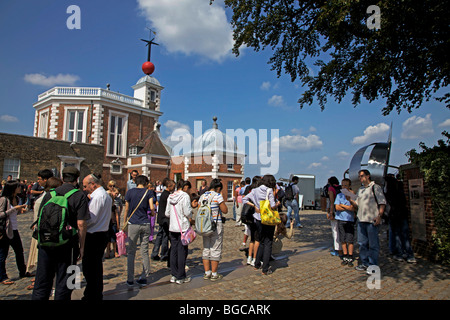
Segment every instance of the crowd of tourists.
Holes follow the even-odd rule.
[[[121,256],[121,234],[126,234],[127,287],[145,286],[150,273],[150,260],[166,261],[171,273],[170,282],[181,285],[192,280],[186,273],[189,243],[195,236],[203,238],[202,260],[205,280],[218,281],[224,277],[218,272],[223,250],[225,214],[229,211],[222,194],[223,185],[220,179],[213,179],[208,186],[206,180],[198,190],[193,190],[190,182],[181,179],[176,182],[168,178],[154,184],[134,169],[130,176],[125,195],[121,195],[114,180],[109,181],[105,186],[99,174],[89,174],[80,181],[80,171],[74,167],[65,167],[61,179],[54,176],[52,170],[44,169],[37,173],[37,182],[29,188],[21,181],[8,178],[2,185],[0,201],[0,283],[11,286],[14,282],[7,277],[6,262],[10,245],[14,250],[20,277],[31,277],[32,281],[27,289],[32,290],[32,300],[48,300],[54,291],[54,300],[69,300],[74,288],[68,285],[69,269],[80,261],[86,283],[82,300],[103,300],[103,260]],[[327,218],[330,222],[333,241],[332,254],[341,258],[343,266],[353,267],[357,270],[370,272],[370,266],[378,266],[379,244],[379,228],[385,218],[389,218],[390,236],[389,250],[396,260],[415,261],[409,240],[406,201],[401,183],[392,175],[387,175],[384,189],[370,179],[370,171],[362,170],[358,173],[361,184],[354,192],[349,179],[343,179],[340,184],[336,177],[331,177],[321,194],[326,201]],[[265,276],[272,274],[271,263],[273,255],[280,251],[282,237],[293,238],[294,228],[303,228],[300,217],[298,177],[294,176],[286,186],[277,182],[273,174],[238,180],[233,190],[233,219],[236,225],[244,227],[241,250],[247,250],[247,264]],[[18,228],[17,216],[30,209],[34,212],[33,234],[26,264],[23,247]],[[139,246],[142,269],[139,277],[135,277],[136,253]],[[359,264],[355,265],[355,238],[359,246]],[[265,219],[268,210],[274,216],[275,222],[268,223]],[[149,252],[149,242],[153,242],[153,250]]]

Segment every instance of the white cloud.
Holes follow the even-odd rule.
[[[47,76],[37,73],[32,74],[27,74],[24,76],[24,80],[32,84],[37,85],[49,87],[57,85],[68,85],[72,86],[80,79],[79,76],[70,74],[59,74],[55,76]]]
[[[18,122],[19,120],[18,118],[13,116],[7,115],[3,115],[1,116],[0,117],[0,121],[5,122]]]
[[[210,6],[209,1],[201,0],[178,0],[175,2],[172,0],[138,0],[138,5],[144,15],[152,24],[152,28],[157,34],[156,42],[164,45],[168,52],[173,53],[182,53],[188,55],[199,55],[207,59],[220,62],[228,56],[232,56],[231,51],[233,45],[232,28],[226,17],[223,1],[216,1]]]
[[[354,137],[351,142],[353,144],[359,144],[372,143],[382,141],[387,141],[389,129],[391,128],[386,124],[384,123],[379,123],[378,125],[372,126],[367,127],[364,131],[364,134],[361,136]]]
[[[425,118],[421,117],[413,116],[404,121],[402,125],[402,130],[401,137],[404,139],[417,139],[430,134],[434,133],[431,117],[431,114],[426,114]]]
[[[173,131],[177,129],[181,129],[186,130],[190,132],[190,127],[187,125],[180,122],[171,120],[168,120],[164,123],[165,133],[170,135]]]
[[[279,107],[284,105],[284,100],[282,96],[277,95],[273,95],[268,101],[268,103],[269,105]]]
[[[260,87],[261,90],[269,90],[271,86],[271,83],[268,81],[266,81],[262,83]]]
[[[307,137],[299,135],[291,135],[281,136],[278,140],[280,151],[306,151],[319,149],[322,147],[323,143],[317,135],[310,134]],[[273,139],[276,140],[278,139]]]
[[[438,127],[450,127],[450,119],[446,119],[446,120],[438,125]]]
[[[341,151],[337,153],[337,156],[342,159],[343,158],[347,158],[350,154],[348,152],[344,151]]]
[[[308,167],[308,169],[313,169],[322,167],[322,163],[316,162],[311,163]]]
[[[324,156],[320,159],[323,161],[329,161],[329,158],[326,156]]]
[[[312,132],[316,132],[317,130],[314,126],[310,126],[309,131]]]

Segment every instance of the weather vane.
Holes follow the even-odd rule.
[[[148,52],[147,61],[143,63],[142,68],[143,72],[148,75],[152,74],[154,72],[155,68],[154,64],[151,61],[150,63],[151,53],[151,48],[152,44],[155,45],[159,45],[159,44],[154,42],[155,37],[154,38],[149,40],[141,39],[139,40],[146,42],[146,46],[148,46]],[[152,31],[151,29],[147,28],[150,32],[150,34],[149,38],[151,38],[151,37],[152,32],[155,36],[156,35],[156,32]]]

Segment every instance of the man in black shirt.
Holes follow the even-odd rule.
[[[155,241],[153,250],[151,256],[152,260],[157,260],[168,261],[169,257],[169,218],[165,217],[165,212],[168,198],[170,194],[175,188],[175,182],[167,178],[163,179],[163,185],[165,189],[161,194],[159,202],[158,210],[157,221],[159,225],[159,230]],[[160,250],[161,256],[160,258],[158,254]]]
[[[68,224],[79,232],[67,243],[56,247],[49,247],[39,246],[37,268],[34,288],[32,296],[32,300],[48,300],[51,292],[54,277],[56,276],[54,300],[70,300],[73,287],[67,282],[71,276],[68,272],[68,268],[75,265],[82,258],[84,250],[84,244],[86,233],[86,221],[90,218],[88,206],[88,199],[82,191],[78,191],[68,198],[68,215],[69,213]],[[63,185],[55,189],[57,195],[63,195],[76,188],[80,172],[74,167],[67,167],[63,169]],[[42,200],[41,207],[51,198],[51,194],[47,193]]]

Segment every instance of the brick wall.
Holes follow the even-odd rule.
[[[434,222],[434,217],[432,209],[431,196],[427,185],[425,181],[423,181],[423,189],[424,205],[423,209],[425,214],[426,241],[412,238],[412,245],[414,252],[430,260],[435,260],[435,251],[433,246],[432,235],[437,231]],[[410,164],[400,166],[400,171],[402,175],[404,189],[407,201],[408,211],[411,213],[410,199],[409,180],[416,179],[423,179],[423,176],[420,171],[420,167]],[[410,227],[411,225],[411,214],[409,216]]]
[[[0,169],[3,177],[4,158],[13,158],[20,159],[20,179],[24,179],[36,181],[38,171],[42,169],[49,169],[56,168],[60,173],[61,169],[61,159],[57,156],[67,156],[72,157],[85,158],[80,167],[81,178],[93,172],[102,172],[103,154],[103,146],[90,144],[78,143],[70,147],[71,142],[49,139],[3,133],[0,133]]]

